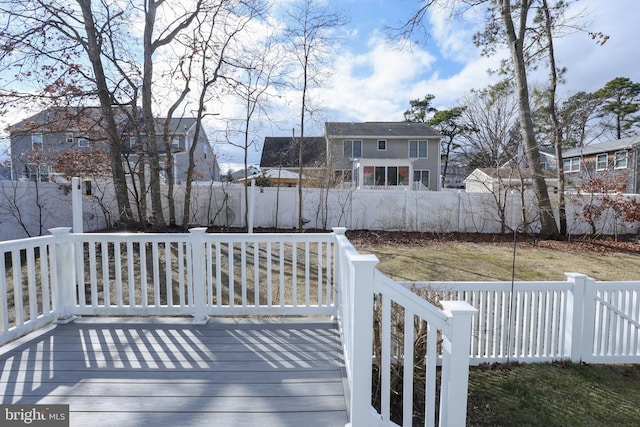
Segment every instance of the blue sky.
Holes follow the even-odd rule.
[[[428,93],[435,95],[434,105],[438,108],[452,108],[472,89],[483,89],[497,79],[486,71],[496,67],[503,52],[492,58],[483,57],[472,42],[472,36],[478,27],[479,17],[475,23],[473,13],[466,13],[467,21],[453,20],[443,11],[431,14],[427,21],[429,36],[424,43],[414,44],[410,50],[398,51],[385,38],[383,26],[397,24],[408,18],[422,3],[418,0],[329,0],[331,6],[348,11],[351,18],[348,28],[351,34],[335,59],[333,77],[320,89],[311,92],[314,102],[324,110],[310,122],[306,134],[322,134],[321,123],[326,121],[400,121],[411,99],[421,98]],[[640,83],[640,31],[637,19],[640,14],[640,2],[636,0],[615,0],[608,2],[597,0],[580,0],[572,10],[573,14],[585,15],[582,19],[591,31],[602,31],[611,37],[604,46],[598,46],[584,32],[575,32],[556,41],[557,60],[560,66],[567,67],[566,82],[559,90],[561,96],[567,96],[578,91],[595,91],[615,77],[624,76]],[[237,168],[237,154],[220,145],[221,161],[225,167]],[[529,76],[530,85],[543,84],[546,78],[546,72],[540,71]],[[273,127],[265,130],[280,136],[291,134],[291,125],[285,126],[286,132]],[[259,163],[260,151],[252,151],[249,155],[250,163]],[[294,107],[291,113],[294,117],[298,113]]]

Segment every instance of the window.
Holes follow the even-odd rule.
[[[42,149],[43,145],[43,134],[39,133],[35,134],[31,134],[32,145],[32,149],[34,150],[38,150]]]
[[[66,143],[69,144],[73,144],[74,138],[74,134],[72,133],[67,133],[66,136]]]
[[[35,163],[28,163],[25,168],[25,174],[28,179],[35,182],[39,181],[40,182],[49,182],[49,170],[48,165],[43,163],[39,164]]]
[[[129,140],[129,145],[130,149],[134,149],[136,147],[137,143],[136,138],[134,137],[130,137]]]
[[[393,166],[367,166],[363,168],[364,185],[375,186],[391,186],[408,185],[409,167],[407,166],[399,166],[401,167]]]
[[[378,140],[377,143],[377,147],[378,151],[386,151],[387,147],[386,143],[388,142],[385,140]]]
[[[78,138],[78,147],[88,147],[89,145],[89,140],[86,138]]]
[[[620,169],[627,168],[627,152],[625,151],[615,152],[615,159],[614,168],[616,169]]]
[[[428,189],[429,187],[429,179],[430,171],[428,170],[414,170],[413,175],[413,180],[414,184],[416,184],[420,185],[420,184]]]
[[[580,170],[580,160],[579,156],[574,158],[564,159],[563,162],[563,167],[565,172],[579,172]]]
[[[606,170],[608,166],[608,154],[604,153],[606,154],[600,154],[596,156],[596,170],[598,171],[602,170]]]
[[[344,140],[344,157],[351,159],[358,158],[362,157],[362,140]]]
[[[409,158],[427,158],[427,141],[423,140],[409,140]]]
[[[174,137],[171,144],[171,151],[176,151],[179,149],[180,145],[180,140],[178,137]]]

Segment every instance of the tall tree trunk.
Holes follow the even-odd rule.
[[[302,184],[303,162],[304,132],[306,102],[306,98],[308,71],[308,65],[305,58],[303,77],[302,103],[301,110],[300,132],[299,149],[299,163],[298,174],[299,174],[298,181],[298,231],[303,233],[303,227],[304,223],[303,218],[303,197]]]
[[[155,0],[147,0],[146,5],[143,51],[143,71],[142,94],[142,106],[144,121],[144,126],[147,138],[147,150],[148,162],[150,170],[149,177],[149,186],[152,206],[151,219],[154,228],[165,226],[164,218],[161,199],[160,180],[160,165],[157,147],[155,124],[152,106],[153,65],[153,61],[152,57],[154,49],[152,39],[154,26],[156,17],[157,3]]]
[[[101,108],[101,112],[106,124],[105,129],[109,143],[110,160],[119,215],[119,220],[125,227],[133,223],[133,217],[129,200],[126,177],[122,163],[122,145],[119,135],[117,126],[112,108],[112,98],[107,83],[101,58],[101,49],[98,40],[98,34],[94,21],[90,0],[77,0],[82,12],[85,29],[87,36],[87,51],[94,73],[98,96]]]
[[[550,75],[550,87],[548,97],[548,107],[552,128],[552,132],[557,162],[558,195],[558,202],[560,231],[560,235],[565,239],[567,235],[567,225],[565,196],[564,175],[562,148],[563,138],[561,125],[558,118],[556,106],[556,95],[558,79],[553,40],[552,29],[553,23],[547,0],[542,0],[544,16],[545,16],[545,30],[548,44]]]
[[[542,170],[539,151],[535,136],[529,98],[526,70],[523,47],[524,33],[526,29],[528,12],[530,5],[528,0],[521,2],[520,7],[519,35],[515,30],[513,20],[510,0],[497,0],[504,26],[507,40],[510,50],[513,63],[515,80],[517,88],[521,133],[529,164],[532,171],[533,188],[537,199],[537,208],[540,224],[540,239],[556,239],[560,238],[558,227],[556,223]]]

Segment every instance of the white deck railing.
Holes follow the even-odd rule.
[[[69,234],[70,228],[52,229],[52,236],[0,243],[4,260],[0,267],[0,345],[56,320],[64,323],[79,315],[143,316],[154,315],[173,315],[192,316],[195,323],[205,322],[210,315],[334,315],[339,320],[349,383],[350,425],[391,425],[390,370],[399,353],[391,342],[397,327],[391,320],[392,311],[401,308],[404,318],[402,357],[411,363],[404,364],[403,425],[412,425],[414,340],[413,323],[419,320],[428,324],[428,347],[424,364],[427,374],[424,397],[426,423],[433,424],[436,419],[436,363],[442,353],[442,372],[439,415],[440,425],[463,426],[465,422],[471,315],[476,311],[464,302],[444,302],[445,311],[439,310],[374,269],[378,259],[369,255],[360,255],[345,237],[343,228],[324,234],[207,234],[204,229],[192,229],[189,233],[171,234]],[[373,412],[371,387],[374,361],[381,367],[380,413]],[[381,317],[374,334],[374,304]],[[379,360],[371,359],[375,349],[380,349]]]
[[[424,400],[424,425],[436,425],[436,366],[442,354],[442,365],[439,416],[439,426],[465,426],[469,359],[470,321],[476,310],[463,301],[443,301],[444,312],[399,285],[375,269],[378,259],[372,255],[360,255],[344,235],[345,229],[333,229],[336,234],[336,266],[337,312],[343,336],[346,368],[351,392],[350,409],[352,426],[369,425],[396,425],[400,420],[393,420],[391,413],[391,395],[401,391],[391,389],[391,372],[394,367],[402,369],[402,426],[414,425],[414,368],[416,356],[415,329],[416,322],[424,322],[426,329],[426,348],[424,360],[418,360],[419,368],[425,371],[424,394],[418,397]],[[379,369],[379,412],[372,410],[372,372],[374,361]],[[372,355],[381,359],[372,361]]]
[[[463,300],[480,310],[472,322],[471,364],[516,361],[531,363],[567,359],[592,363],[640,363],[640,281],[602,282],[577,273],[566,273],[567,281],[547,282],[424,282],[405,284],[426,288],[446,299]]]

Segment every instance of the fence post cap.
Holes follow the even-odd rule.
[[[54,228],[47,229],[52,235],[57,236],[61,236],[69,234],[72,228],[73,227],[58,227]]]
[[[332,229],[334,233],[334,234],[339,235],[344,235],[346,232],[347,228],[345,227],[333,227]]]
[[[588,278],[588,276],[584,274],[575,272],[564,272],[565,276],[570,280],[574,280],[580,278]]]
[[[442,305],[444,311],[454,316],[463,315],[468,315],[470,316],[476,314],[478,310],[465,301],[439,301]]]
[[[191,228],[188,230],[191,234],[195,235],[200,234],[204,235],[207,229],[206,227],[194,227],[196,228]]]

